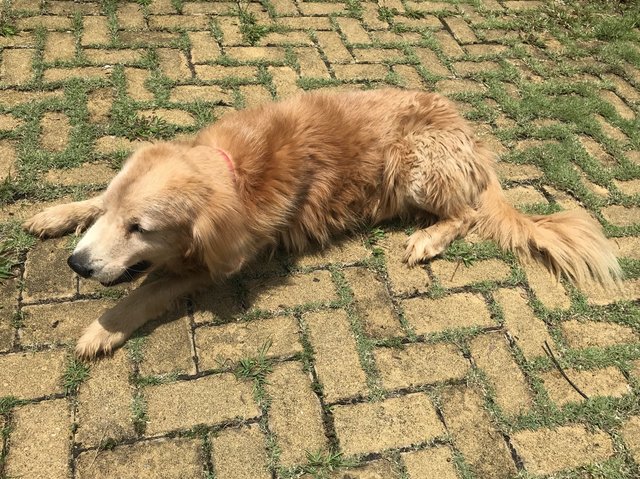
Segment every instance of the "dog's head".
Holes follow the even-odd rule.
[[[208,147],[174,143],[158,143],[139,150],[128,160],[102,196],[102,213],[80,241],[68,261],[69,266],[82,277],[94,279],[105,285],[111,285],[132,280],[140,275],[153,269],[164,268],[176,271],[200,263],[214,274],[227,274],[238,269],[245,260],[233,245],[241,216],[233,175],[218,150]]]

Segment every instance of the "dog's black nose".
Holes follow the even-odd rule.
[[[84,278],[89,278],[94,271],[86,265],[86,258],[84,258],[84,255],[73,254],[68,258],[67,262],[69,266],[73,271],[79,275]]]

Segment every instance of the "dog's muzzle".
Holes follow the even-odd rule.
[[[147,271],[151,267],[151,263],[148,261],[141,261],[127,268],[120,276],[113,280],[108,282],[100,282],[104,286],[111,286],[126,282],[132,281]]]

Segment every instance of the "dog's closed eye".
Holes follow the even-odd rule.
[[[149,231],[145,229],[137,222],[133,222],[129,224],[127,229],[129,233],[138,233],[142,234],[147,232]]]

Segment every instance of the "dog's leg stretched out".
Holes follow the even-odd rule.
[[[148,321],[157,318],[172,307],[175,301],[211,282],[211,276],[205,272],[192,275],[179,277],[169,276],[142,285],[133,291],[112,308],[106,311],[103,315],[88,326],[78,341],[76,347],[76,354],[80,357],[88,359],[93,358],[102,353],[108,353],[123,344],[132,333]]]
[[[103,199],[101,195],[87,200],[59,205],[48,208],[27,220],[23,225],[26,230],[35,235],[42,238],[49,238],[58,237],[71,232],[83,230],[90,226],[102,212],[102,205]]]

